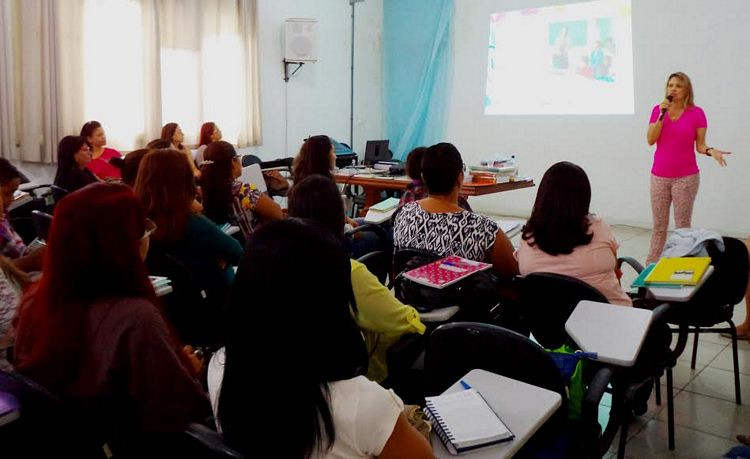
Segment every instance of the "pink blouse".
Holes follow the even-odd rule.
[[[623,290],[615,273],[616,261],[616,252],[619,246],[609,226],[597,216],[591,215],[589,231],[593,233],[593,238],[589,244],[574,248],[572,253],[563,255],[550,255],[544,252],[537,246],[530,246],[527,241],[522,240],[514,255],[518,262],[520,274],[524,275],[536,272],[546,272],[564,275],[576,278],[594,287],[606,297],[610,303],[631,306],[632,302],[628,296]]]
[[[109,163],[112,158],[120,158],[122,155],[116,150],[109,148],[104,148],[102,155],[98,158],[92,160],[86,167],[98,177],[103,180],[106,179],[115,179],[119,180],[121,177],[121,170]]]

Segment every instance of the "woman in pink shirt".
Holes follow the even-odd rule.
[[[608,225],[598,217],[589,212],[591,193],[589,181],[583,169],[571,162],[559,162],[549,168],[542,179],[531,215],[523,230],[521,243],[515,253],[521,275],[537,272],[548,272],[574,277],[594,287],[606,297],[610,303],[631,306],[632,302],[622,289],[616,274],[616,252],[619,246]]]
[[[690,227],[693,206],[699,185],[699,172],[694,151],[713,157],[722,167],[726,165],[724,155],[729,153],[706,145],[706,135],[707,121],[703,110],[694,104],[694,97],[691,82],[687,75],[681,72],[677,72],[670,75],[667,81],[665,92],[665,100],[653,108],[647,134],[648,145],[657,144],[651,174],[651,201],[654,226],[647,263],[658,261],[665,243],[669,219],[670,206],[673,200],[676,228]]]
[[[86,167],[100,179],[114,179],[119,180],[121,177],[121,170],[110,163],[111,159],[116,158],[121,158],[122,156],[117,150],[105,147],[107,141],[105,133],[100,122],[96,121],[89,121],[82,126],[80,136],[84,138],[89,146],[92,154],[92,160]]]

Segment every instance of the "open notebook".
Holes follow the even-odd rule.
[[[426,397],[426,414],[433,423],[436,432],[443,442],[450,453],[454,455],[513,439],[514,435],[491,408],[481,394],[474,389],[469,389],[433,397]]]

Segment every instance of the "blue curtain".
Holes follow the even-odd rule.
[[[427,146],[443,140],[444,135],[450,76],[452,70],[451,41],[454,0],[384,0],[383,15],[384,109],[386,132],[395,158],[403,158],[415,146]]]

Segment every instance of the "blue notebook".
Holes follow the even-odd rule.
[[[669,283],[646,283],[645,280],[649,275],[656,265],[658,263],[651,263],[644,269],[632,283],[631,286],[633,288],[652,287],[667,288],[674,288],[678,289],[683,286],[679,284]]]

